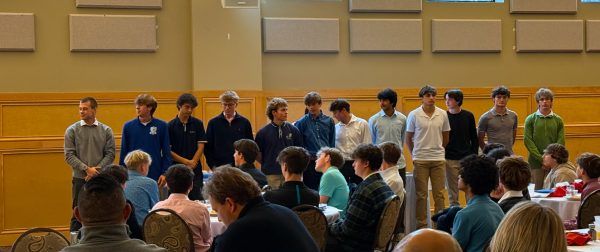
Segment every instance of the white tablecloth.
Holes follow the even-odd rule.
[[[531,198],[532,201],[551,208],[556,211],[563,221],[570,220],[575,218],[578,212],[580,204],[580,201],[574,200],[568,200],[564,197],[552,197],[548,198]]]
[[[416,191],[414,178],[413,173],[407,173],[406,175],[405,188],[406,192],[405,197],[405,214],[404,218],[405,224],[405,233],[407,234],[415,230],[417,226],[416,213]],[[432,227],[431,222],[431,211],[427,211],[427,217],[428,227]],[[427,209],[430,209],[429,198],[428,196],[427,201]]]
[[[226,227],[224,223],[220,222],[216,216],[211,216],[210,221],[211,219],[211,229],[213,237],[214,237],[223,233],[226,229]],[[331,223],[340,218],[340,210],[336,208],[331,206],[327,206],[323,212],[325,216],[327,219],[328,223]]]

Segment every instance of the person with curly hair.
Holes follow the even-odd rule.
[[[457,240],[465,252],[484,251],[486,247],[496,230],[504,215],[502,210],[499,205],[492,201],[488,196],[491,191],[498,186],[499,180],[498,169],[492,160],[484,156],[471,155],[461,160],[461,169],[459,173],[458,188],[466,194],[469,199],[467,206],[456,214],[453,225],[452,232],[453,237]]]
[[[544,188],[553,188],[557,185],[555,184],[563,182],[573,183],[577,176],[575,172],[576,169],[574,165],[569,162],[569,155],[568,150],[564,147],[566,146],[556,143],[548,145],[543,153],[542,160],[542,168],[549,170],[549,174],[545,177],[543,185]]]

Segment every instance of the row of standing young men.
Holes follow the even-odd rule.
[[[266,113],[271,122],[258,131],[255,138],[261,152],[261,171],[266,174],[269,185],[276,190],[284,181],[276,156],[287,146],[300,146],[306,148],[312,157],[308,168],[304,175],[304,182],[308,186],[318,191],[320,175],[313,170],[317,152],[323,147],[334,147],[340,150],[346,161],[340,170],[350,183],[360,183],[361,179],[355,175],[352,166],[351,153],[360,143],[374,143],[393,142],[402,147],[405,143],[412,155],[417,202],[416,214],[419,228],[426,226],[428,185],[430,178],[436,213],[444,208],[443,188],[447,182],[450,205],[458,205],[458,190],[457,183],[459,160],[471,154],[476,154],[485,144],[484,140],[487,135],[488,143],[501,143],[511,152],[516,136],[517,114],[507,108],[510,90],[502,86],[493,89],[491,95],[494,106],[480,117],[477,128],[472,113],[461,108],[464,96],[460,90],[450,90],[444,94],[448,111],[435,106],[437,91],[433,86],[425,85],[419,92],[422,105],[411,111],[407,117],[395,109],[398,100],[396,91],[388,88],[379,92],[377,96],[381,109],[367,121],[352,114],[350,110],[350,103],[344,99],[335,99],[330,106],[333,118],[323,114],[321,107],[323,98],[316,92],[309,92],[304,98],[306,114],[293,124],[287,121],[287,102],[281,98],[275,98],[268,102]],[[192,94],[182,94],[177,100],[178,115],[168,123],[153,117],[158,105],[155,98],[147,94],[141,94],[135,100],[137,117],[125,123],[122,136],[120,163],[129,151],[140,149],[150,154],[153,160],[148,176],[157,181],[160,189],[165,187],[164,173],[172,163],[182,163],[195,171],[194,186],[189,196],[191,200],[202,199],[201,191],[203,180],[201,158],[203,154],[210,168],[233,163],[233,142],[242,139],[253,139],[251,124],[248,119],[239,114],[236,110],[240,97],[233,91],[226,91],[219,97],[224,111],[210,120],[205,131],[202,121],[192,116],[193,111],[199,104]],[[99,173],[100,168],[113,162],[115,157],[115,142],[111,128],[96,119],[97,100],[87,96],[80,101],[79,109],[81,120],[68,127],[65,133],[65,160],[73,169],[72,191],[73,207],[76,203],[78,192],[88,179]],[[553,93],[548,89],[542,88],[535,94],[539,110],[528,116],[525,123],[525,144],[529,152],[529,160],[536,187],[541,187],[545,173],[540,169],[543,150],[550,143],[564,143],[564,127],[561,118],[552,112]],[[406,182],[406,163],[403,154],[398,162],[402,179]],[[71,230],[77,230],[81,225],[72,217]]]

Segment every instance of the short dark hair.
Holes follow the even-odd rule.
[[[437,95],[437,91],[435,87],[428,85],[426,85],[422,87],[419,92],[419,97],[423,97],[428,94],[435,96]]]
[[[458,89],[454,89],[446,92],[445,91],[444,98],[447,96],[449,97],[447,98],[451,98],[455,100],[459,106],[462,106],[463,102],[464,95],[462,91]]]
[[[272,113],[273,111],[277,111],[280,107],[287,107],[288,105],[287,101],[286,100],[282,98],[276,97],[269,101],[267,105],[266,114],[271,121],[275,118],[274,117]]]
[[[341,152],[336,148],[327,147],[323,147],[318,151],[317,156],[320,156],[322,153],[329,156],[330,158],[330,164],[341,169],[345,162],[345,161]]]
[[[308,106],[309,105],[316,104],[314,103],[322,104],[322,99],[319,93],[314,91],[307,93],[304,97],[304,104]]]
[[[352,159],[358,159],[369,162],[369,168],[373,171],[379,170],[383,160],[383,155],[381,150],[376,146],[372,144],[363,144],[358,145],[352,153]]]
[[[95,110],[98,106],[98,104],[95,98],[88,96],[89,97],[85,97],[80,100],[80,103],[83,103],[90,102],[90,107]]]
[[[392,105],[392,107],[396,107],[397,101],[397,92],[390,88],[386,88],[378,93],[377,98],[379,100],[389,100]]]
[[[335,100],[330,104],[330,109],[329,107],[330,112],[340,111],[343,109],[344,109],[348,112],[350,112],[350,105],[348,101],[345,99],[339,98]]]
[[[153,115],[157,108],[158,104],[157,100],[152,96],[148,94],[141,94],[137,96],[134,103],[137,105],[144,105],[151,108],[150,111],[151,115]]]
[[[506,96],[510,98],[510,91],[507,87],[503,86],[498,86],[492,90],[491,97],[494,98],[498,95],[502,95]]]
[[[165,174],[167,184],[169,188],[172,193],[186,193],[189,188],[193,185],[194,172],[190,168],[182,164],[176,164],[169,167]]]
[[[213,174],[205,184],[203,187],[203,194],[204,198],[210,198],[222,204],[225,202],[226,198],[230,198],[237,204],[244,205],[254,198],[260,197],[260,189],[257,183],[249,174],[229,165],[225,165],[216,168]]]
[[[189,104],[193,107],[191,108],[195,108],[198,106],[198,102],[196,98],[193,94],[189,93],[182,93],[178,98],[176,103],[178,111],[184,104]]]
[[[460,162],[461,168],[459,173],[465,185],[470,186],[473,194],[480,195],[487,195],[498,186],[499,180],[498,169],[494,162],[489,158],[483,155],[479,156],[474,154],[463,158]]]
[[[401,156],[401,150],[398,144],[391,142],[387,141],[389,142],[384,142],[378,145],[382,152],[383,159],[386,163],[393,164],[397,164],[397,163]]]
[[[102,168],[101,173],[102,174],[106,174],[110,176],[114,179],[119,183],[121,184],[125,184],[129,178],[127,169],[123,166],[116,164],[111,164]]]
[[[123,210],[127,204],[122,186],[108,174],[100,174],[93,177],[83,185],[78,198],[78,210],[82,223],[85,225],[100,223],[105,224],[115,224],[124,222]]]
[[[568,162],[569,155],[568,151],[564,145],[556,143],[555,143],[548,145],[544,150],[544,154],[548,154],[549,155],[554,159],[555,159],[558,164],[562,164]]]
[[[525,189],[529,185],[531,178],[531,172],[528,163],[524,161],[522,157],[507,157],[498,161],[499,174],[499,178],[501,183],[509,190],[517,191],[521,191]]]
[[[586,152],[587,153],[583,153],[577,158],[576,162],[578,166],[586,172],[587,176],[591,178],[592,179],[597,179],[600,175],[600,158],[597,154]]]
[[[259,147],[256,143],[255,141],[248,139],[241,139],[234,142],[233,145],[234,150],[239,152],[243,157],[244,161],[248,163],[254,163],[260,151]]]
[[[492,150],[494,149],[501,148],[505,148],[505,146],[503,144],[499,143],[488,143],[486,144],[485,144],[483,149],[482,150],[483,154],[486,155]]]
[[[490,158],[495,162],[506,157],[507,157],[511,156],[511,152],[504,148],[496,148],[494,149],[493,149],[486,154],[485,155]]]
[[[308,164],[310,160],[310,156],[307,150],[301,147],[293,146],[289,146],[282,150],[278,155],[276,161],[281,164],[285,164],[289,172],[295,174],[302,174],[307,168]]]

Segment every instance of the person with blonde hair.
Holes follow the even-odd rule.
[[[437,252],[441,251],[450,252],[463,252],[458,242],[449,234],[445,232],[432,229],[426,228],[415,231],[409,234],[400,241],[393,250],[393,252]]]
[[[126,184],[125,189],[125,195],[128,200],[131,201],[135,209],[134,213],[139,224],[143,224],[144,219],[148,213],[159,200],[158,186],[157,182],[152,179],[147,177],[148,172],[152,162],[152,159],[149,154],[141,150],[134,150],[125,156],[124,161],[128,170],[129,179]]]
[[[519,252],[542,251],[563,252],[567,252],[567,247],[562,220],[555,211],[548,207],[532,202],[523,202],[514,206],[503,219],[491,240],[488,252]]]

